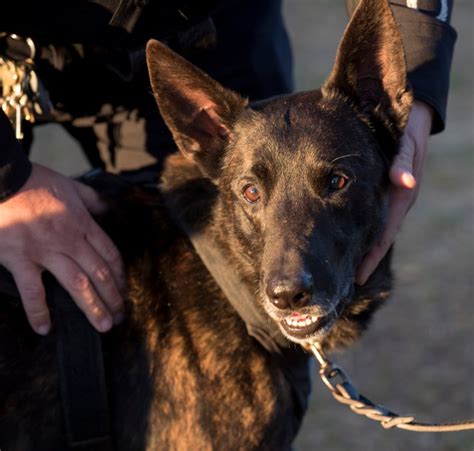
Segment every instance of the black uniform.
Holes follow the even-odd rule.
[[[160,0],[145,2],[123,2],[107,0],[55,2],[51,0],[31,3],[16,0],[1,6],[0,31],[32,37],[38,48],[35,60],[38,73],[50,93],[55,109],[51,120],[59,120],[71,134],[80,141],[92,165],[143,179],[156,172],[163,154],[174,149],[170,135],[159,115],[149,87],[144,55],[144,45],[151,36],[162,40],[220,82],[253,100],[290,92],[293,88],[291,51],[281,15],[281,0]],[[444,129],[450,66],[456,33],[449,23],[453,0],[396,0],[390,1],[404,41],[410,81],[414,89],[415,97],[432,106],[435,112],[432,132],[437,133]],[[26,156],[32,137],[28,130],[21,146],[16,140],[8,119],[0,109],[0,201],[9,197],[25,183],[31,172],[31,165]],[[118,3],[141,6],[131,11],[116,11]],[[347,1],[350,13],[357,1]],[[114,13],[116,26],[108,25]]]

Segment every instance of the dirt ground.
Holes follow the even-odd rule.
[[[443,134],[432,138],[421,193],[417,203],[407,219],[397,242],[395,259],[396,289],[388,305],[379,313],[370,330],[358,345],[334,357],[350,373],[359,390],[372,399],[402,414],[415,414],[419,420],[453,420],[474,417],[474,292],[473,287],[474,265],[474,181],[473,148],[474,106],[472,72],[474,66],[473,33],[474,3],[469,0],[457,0],[452,21],[459,34],[453,65],[447,129]],[[311,405],[298,439],[296,449],[303,451],[321,450],[336,451],[474,451],[474,433],[422,434],[397,430],[385,431],[374,422],[355,415],[332,399],[320,381],[315,379]],[[319,86],[329,72],[346,19],[343,1],[286,0],[285,15],[295,51],[295,72],[298,89],[311,89]],[[33,158],[68,174],[77,174],[88,168],[76,145],[56,126],[45,126],[37,130]]]

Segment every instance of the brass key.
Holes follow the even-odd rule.
[[[30,53],[29,57],[20,61],[11,59],[4,56],[0,57],[0,86],[1,90],[0,105],[2,109],[9,118],[13,125],[15,130],[16,139],[23,139],[22,126],[22,119],[31,123],[35,122],[36,118],[48,112],[51,107],[48,96],[43,94],[45,90],[41,89],[40,83],[34,68],[34,63],[35,47],[33,41],[29,38],[21,38],[16,35],[9,35],[13,39],[24,39],[30,49]]]

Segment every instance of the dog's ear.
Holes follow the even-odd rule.
[[[214,178],[218,175],[221,159],[226,141],[230,136],[234,122],[243,109],[247,105],[247,101],[235,93],[224,88],[209,76],[161,43],[155,40],[150,40],[147,45],[146,55],[152,89],[160,111],[180,151],[186,156],[195,160],[207,176]]]
[[[411,90],[407,84],[405,58],[403,46],[400,34],[387,0],[361,0],[352,17],[345,31],[338,50],[334,67],[328,79],[323,86],[323,94],[330,95],[332,89],[341,92],[358,106],[359,111],[364,115],[372,120],[373,125],[377,126],[382,125],[396,141],[406,125],[412,102]]]

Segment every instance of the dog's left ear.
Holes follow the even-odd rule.
[[[342,93],[349,99],[355,102],[360,112],[371,120],[376,127],[381,125],[395,140],[399,138],[406,124],[411,109],[412,99],[411,91],[407,83],[405,58],[403,46],[400,34],[387,0],[361,0],[352,17],[346,29],[338,50],[334,67],[322,90],[323,94],[330,95],[331,91],[335,90]]]
[[[220,162],[226,142],[230,136],[234,122],[247,104],[247,101],[234,92],[224,88],[209,76],[161,43],[155,40],[150,40],[147,45],[146,55],[152,89],[160,111],[180,151],[186,156],[194,159],[204,173],[211,178],[215,178],[219,174]]]

